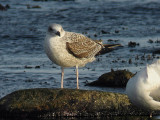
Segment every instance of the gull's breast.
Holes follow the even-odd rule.
[[[56,64],[60,66],[67,67],[73,67],[77,65],[80,66],[84,66],[86,63],[91,62],[95,59],[94,58],[90,58],[90,59],[83,58],[81,59],[77,58],[68,52],[67,48],[66,47],[66,42],[65,42],[60,39],[56,40],[58,39],[52,38],[46,38],[44,45],[45,51],[50,60]]]

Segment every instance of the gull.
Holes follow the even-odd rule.
[[[126,87],[126,92],[128,96],[132,103],[136,105],[137,106],[149,111],[150,113],[150,117],[152,117],[152,112],[155,110],[160,110],[160,60],[156,60],[150,65],[148,65],[134,76],[134,77],[129,80]]]
[[[76,75],[77,85],[77,89],[79,89],[78,78],[79,74],[78,69],[78,67],[82,67],[86,64],[95,60],[95,55],[104,47],[102,44],[102,42],[96,42],[89,38],[79,33],[65,31],[61,25],[59,24],[54,23],[50,25],[49,25],[46,36],[44,42],[44,48],[47,55],[50,60],[54,63],[60,66],[61,66],[61,88],[63,88],[64,70],[64,68],[71,67],[76,67]],[[110,45],[109,47],[111,47]]]

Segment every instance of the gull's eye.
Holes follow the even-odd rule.
[[[53,31],[53,30],[50,26],[48,29],[49,32]]]

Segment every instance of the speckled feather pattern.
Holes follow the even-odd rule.
[[[68,50],[75,56],[79,58],[90,58],[95,56],[102,48],[103,47],[99,44],[98,44],[89,38],[80,34],[77,33],[67,32],[66,35],[71,37],[68,38],[72,41],[66,43]]]
[[[77,65],[81,67],[85,66],[88,62],[91,62],[95,60],[95,54],[101,50],[102,46],[95,42],[85,36],[81,34],[70,32],[65,32],[65,35],[62,37],[61,38],[57,37],[54,36],[54,37],[48,34],[47,34],[45,39],[44,46],[46,53],[51,61],[52,61],[56,64],[63,67],[73,67]]]

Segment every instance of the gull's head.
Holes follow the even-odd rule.
[[[52,36],[55,37],[60,37],[60,38],[64,36],[65,32],[60,24],[58,24],[52,23],[54,24],[49,25],[47,33]]]

